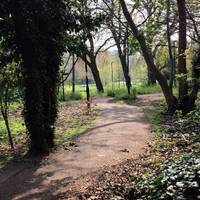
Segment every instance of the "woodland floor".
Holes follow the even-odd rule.
[[[149,95],[140,95],[137,100],[129,104],[125,104],[113,103],[111,98],[98,98],[94,100],[100,109],[100,113],[91,128],[86,131],[80,136],[67,144],[63,147],[57,149],[48,156],[39,160],[32,160],[32,162],[16,163],[9,164],[0,170],[0,199],[5,200],[30,200],[69,199],[73,200],[84,199],[124,199],[118,194],[111,194],[106,188],[108,187],[114,190],[118,187],[116,191],[120,191],[121,184],[129,184],[128,174],[130,173],[129,169],[136,170],[137,162],[132,161],[139,159],[139,155],[143,154],[147,145],[151,140],[152,135],[150,129],[150,125],[143,113],[143,107],[151,105],[162,98],[162,94],[153,94]]]

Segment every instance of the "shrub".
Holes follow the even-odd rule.
[[[65,93],[64,98],[63,100],[63,96],[60,92],[58,96],[59,101],[68,101],[77,100],[81,100],[83,97],[81,93],[79,92],[74,92],[76,93],[69,92],[71,93]]]
[[[115,97],[115,91],[110,89],[108,90],[107,91],[107,96],[111,97]]]
[[[145,85],[140,85],[136,87],[137,93],[138,94],[147,94],[160,93],[161,91],[161,87],[160,86],[156,84],[157,85],[149,85],[151,86]]]
[[[200,199],[200,159],[199,155],[188,154],[175,161],[169,161],[166,163],[154,174],[145,179],[141,179],[135,183],[135,187],[129,189],[129,191],[127,195],[127,199],[132,200],[195,200]]]
[[[197,107],[196,109],[190,112],[186,115],[182,115],[182,112],[178,111],[175,114],[172,120],[172,123],[169,129],[168,128],[168,133],[183,133],[181,134],[190,133],[200,133],[200,107]]]
[[[76,93],[70,93],[69,96],[70,100],[81,100],[82,98],[82,94],[78,92],[74,92]]]
[[[136,99],[136,89],[134,88],[132,89],[130,94],[129,95],[126,88],[121,88],[119,89],[111,90],[107,90],[107,96],[114,97],[114,101],[121,101],[119,100],[125,101],[132,100]]]
[[[172,122],[167,130],[167,133],[169,137],[174,137],[178,138],[182,137],[186,138],[189,143],[192,144],[200,142],[200,136],[199,138],[200,130],[200,107],[198,107],[193,111],[192,111],[186,115],[182,115],[182,113],[178,111],[175,114],[173,117]]]

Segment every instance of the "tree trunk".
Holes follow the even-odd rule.
[[[97,65],[95,59],[95,58],[90,56],[90,62],[88,62],[88,66],[89,66],[93,75],[94,80],[96,85],[97,90],[99,91],[97,92],[103,93],[104,91],[103,85],[100,77],[99,71],[97,67]]]
[[[186,37],[186,13],[185,0],[177,0],[178,9],[179,19],[179,39],[178,58],[178,64],[179,82],[179,100],[182,108],[187,107],[188,101],[188,90],[187,77],[186,58],[186,54],[185,54],[187,42]]]
[[[131,79],[129,74],[129,70],[128,63],[126,61],[126,55],[119,55],[120,60],[122,67],[125,80],[128,93],[129,95],[131,91]]]
[[[28,2],[24,0],[25,1],[14,1],[12,13],[16,35],[17,47],[18,52],[20,55],[22,60],[21,65],[23,78],[24,94],[24,116],[25,122],[30,138],[30,152],[34,154],[39,154],[48,152],[48,149],[54,147],[54,126],[57,114],[57,95],[56,91],[57,87],[59,66],[61,62],[61,55],[64,50],[64,44],[62,47],[63,39],[60,33],[64,31],[61,24],[58,25],[57,29],[53,29],[53,35],[48,25],[43,29],[41,25],[44,19],[39,15],[35,14],[38,6],[42,6],[48,9],[43,11],[46,12],[50,9],[54,15],[48,18],[55,25],[57,20],[61,20],[61,15],[60,10],[63,5],[60,0],[56,4],[56,10],[52,9],[55,5],[53,1],[49,2],[49,1],[44,2],[38,1],[33,1],[34,9],[33,11]],[[34,33],[29,31],[32,30],[32,26],[34,26]],[[31,21],[31,23],[27,23],[27,18]],[[26,18],[24,17],[24,13],[26,13]],[[55,19],[55,12],[57,17]]]
[[[149,86],[152,85],[156,84],[156,79],[151,69],[150,68],[146,69],[148,70],[148,84]]]
[[[170,0],[167,0],[167,15],[166,19],[167,23],[167,38],[168,48],[169,56],[170,70],[171,74],[170,72],[170,79],[169,86],[171,90],[173,89],[174,79],[174,60],[172,50],[171,38],[170,27],[170,6],[171,8]]]
[[[14,150],[14,145],[11,132],[10,128],[9,123],[8,117],[7,108],[3,109],[1,106],[1,112],[4,120],[8,135],[8,140],[12,150]]]
[[[39,154],[47,151],[48,147],[46,140],[46,131],[44,125],[43,101],[42,97],[43,89],[41,82],[40,75],[40,70],[39,70],[33,66],[31,68],[30,64],[28,67],[26,66],[23,67],[24,71],[25,71],[24,76],[24,84],[25,88],[24,99],[25,104],[24,107],[24,117],[27,129],[30,135],[30,153],[35,154]]]
[[[128,56],[127,51],[127,41],[128,40],[124,39],[123,44],[124,46],[122,51],[122,48],[120,42],[121,38],[118,38],[122,36],[120,35],[122,34],[118,34],[121,36],[118,37],[116,31],[115,31],[112,26],[111,28],[110,28],[114,39],[118,50],[118,53],[122,68],[124,77],[125,79],[127,89],[128,93],[129,94],[130,94],[131,86],[132,88],[131,82],[131,78],[129,74],[129,65],[127,57]]]
[[[193,77],[192,75],[193,81],[193,86],[192,90],[190,94],[189,103],[189,107],[191,111],[195,106],[195,102],[197,98],[199,89],[200,87],[200,80],[199,82],[200,74],[200,44],[197,50],[194,54],[193,59]]]
[[[139,31],[137,27],[133,21],[131,16],[127,8],[126,4],[124,0],[120,0],[120,1],[124,15],[129,24],[130,27],[134,36],[138,41],[140,45],[142,52],[148,68],[152,71],[160,85],[164,94],[168,106],[168,110],[171,112],[174,112],[177,106],[177,101],[169,87],[166,79],[165,78],[156,66],[155,66],[152,53],[148,48],[146,42],[146,41],[142,33],[140,32]]]
[[[64,75],[62,73],[62,100],[65,101],[65,86]]]
[[[167,15],[166,19],[167,23],[167,36],[168,48],[169,56],[170,70],[171,74],[170,72],[170,81],[169,86],[171,90],[173,89],[174,77],[174,60],[172,50],[171,40],[170,25],[170,9],[171,3],[170,5],[170,0],[167,0]]]
[[[72,93],[75,93],[75,64],[74,53],[73,56],[73,63],[72,76]]]

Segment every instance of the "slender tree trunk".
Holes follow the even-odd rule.
[[[90,63],[88,63],[90,68],[93,75],[94,80],[96,85],[96,87],[98,91],[98,92],[103,93],[104,91],[103,85],[100,77],[99,70],[98,70],[96,62],[94,57],[90,57]]]
[[[64,75],[62,73],[62,100],[65,101],[65,86]]]
[[[129,72],[129,65],[127,55],[128,57],[127,50],[127,41],[128,40],[124,39],[123,44],[123,51],[120,43],[121,38],[118,38],[121,37],[121,36],[118,37],[117,35],[117,34],[113,28],[112,27],[110,28],[114,39],[118,50],[118,53],[120,61],[122,67],[123,73],[125,80],[128,93],[129,94],[130,94],[131,88],[132,87],[131,82],[131,78]],[[120,33],[119,35],[121,35]]]
[[[177,69],[176,65],[177,67],[176,58],[177,57],[176,50],[176,43],[174,40],[173,47],[174,45],[173,50],[173,67],[174,67],[173,71],[174,69],[173,74],[173,78],[174,86],[177,87],[176,74],[176,67]]]
[[[7,108],[3,109],[1,105],[1,111],[4,121],[7,131],[8,135],[8,140],[12,150],[14,150],[14,145],[11,132],[10,128],[9,123],[8,117]]]
[[[119,55],[120,60],[122,67],[125,80],[128,93],[129,95],[131,91],[131,79],[129,73],[129,69],[127,64],[128,64],[126,61],[126,55]]]
[[[178,65],[179,83],[179,101],[181,102],[181,106],[183,107],[187,107],[188,99],[188,91],[187,76],[186,59],[186,55],[185,53],[187,44],[186,35],[186,9],[185,0],[177,0],[178,9],[179,19],[179,39],[178,58]]]
[[[73,56],[73,64],[72,77],[72,93],[75,93],[75,64],[74,53]]]
[[[168,48],[169,56],[170,70],[171,74],[170,72],[170,81],[169,86],[171,90],[173,89],[174,77],[174,60],[172,50],[171,40],[170,25],[170,9],[171,3],[170,5],[170,0],[167,0],[167,15],[166,19],[167,23],[167,34]]]
[[[189,103],[190,110],[192,110],[195,106],[195,102],[197,98],[200,86],[200,80],[199,82],[200,76],[200,45],[199,45],[197,50],[194,54],[193,59],[193,71],[192,75],[193,81],[193,86],[192,90],[190,94]]]
[[[148,68],[152,71],[160,85],[164,94],[168,106],[168,110],[171,112],[172,112],[176,109],[177,105],[177,101],[169,87],[166,79],[165,78],[156,66],[155,66],[152,53],[148,48],[146,42],[146,41],[142,33],[140,32],[139,31],[137,27],[133,21],[131,16],[127,8],[126,4],[124,0],[120,0],[120,1],[124,15],[129,24],[130,27],[134,36],[138,41],[140,45],[142,52]]]
[[[125,36],[126,38],[124,40],[123,55],[122,57],[124,57],[125,63],[124,61],[123,70],[124,76],[126,84],[128,94],[132,93],[131,92],[131,78],[129,72],[129,48],[128,39],[129,35],[128,28],[128,23],[127,25],[126,36]]]

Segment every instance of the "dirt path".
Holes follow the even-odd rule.
[[[102,98],[95,100],[101,110],[99,115],[96,120],[95,124],[81,136],[75,140],[75,144],[70,147],[60,149],[50,155],[39,163],[18,164],[0,170],[0,199],[5,200],[10,200],[14,199],[27,200],[37,199],[39,200],[52,199],[60,186],[65,187],[76,178],[101,169],[107,166],[115,165],[131,158],[135,158],[144,151],[144,149],[151,136],[148,123],[142,111],[142,106],[147,106],[156,100],[160,99],[161,95],[157,94],[152,95],[146,95],[140,96],[138,100],[131,105],[119,104],[112,103],[110,98]]]

